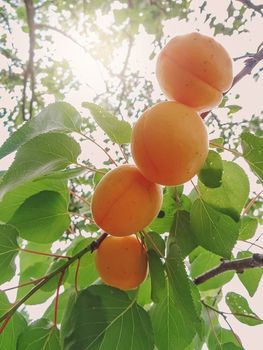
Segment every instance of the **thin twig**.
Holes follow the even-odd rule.
[[[19,248],[20,251],[33,254],[45,256],[57,258],[67,259],[71,259],[70,258],[69,256],[65,256],[57,254],[41,252],[28,249],[24,248]]]
[[[35,99],[35,84],[34,61],[35,38],[35,25],[34,21],[35,13],[34,5],[32,0],[24,0],[25,6],[26,8],[27,22],[29,30],[29,58],[24,72],[24,76],[22,96],[22,114],[23,120],[26,120],[26,111],[25,113],[26,106],[26,102],[27,98],[26,94],[28,79],[30,78],[31,97],[30,101],[29,110],[29,118],[32,118],[33,114],[33,103]]]
[[[253,246],[257,243],[255,242],[258,242],[260,240],[263,235],[263,231],[259,236],[260,237],[256,237],[258,238],[253,242],[250,242],[250,245],[247,250],[248,252],[252,247]]]
[[[214,307],[207,304],[203,301],[201,301],[202,304],[206,307],[207,307],[217,313],[221,315],[221,316],[226,315],[231,315],[239,317],[245,317],[260,321],[261,319],[257,317],[254,316],[254,315],[239,313],[235,313],[223,311],[219,310]]]
[[[77,165],[92,172],[104,174],[106,174],[106,172],[98,169],[89,167],[86,165],[82,163],[76,163],[76,165]]]
[[[37,291],[44,285],[52,278],[66,269],[73,263],[84,255],[89,252],[92,252],[97,249],[101,242],[107,237],[107,233],[103,233],[98,239],[94,241],[86,247],[84,248],[78,253],[70,258],[66,263],[59,267],[48,275],[47,275],[45,279],[41,281],[34,287],[23,297],[17,302],[5,313],[0,317],[0,322],[4,321],[6,318],[11,317],[22,304],[26,301]]]
[[[228,320],[226,315],[223,314],[222,316],[225,321],[230,329],[232,333],[236,339],[238,343],[242,348],[243,346],[239,338],[235,332],[233,328]]]
[[[231,86],[228,91],[227,91],[222,95],[225,95],[242,79],[246,76],[251,74],[252,71],[257,64],[262,60],[263,60],[263,48],[262,48],[259,50],[246,60],[245,61],[245,65],[241,70],[234,78]],[[211,111],[206,111],[208,112],[201,113],[202,120],[203,119],[205,119],[208,114],[210,114]],[[238,0],[241,1],[243,0]]]
[[[1,290],[1,292],[4,292],[20,288],[30,285],[35,284],[35,285],[39,282],[46,278],[44,275],[43,277],[33,280],[30,281],[25,283],[21,284],[11,287],[4,289]]]
[[[255,243],[245,240],[242,242],[245,242],[251,245],[252,246],[259,247],[257,248],[263,249],[263,247]]]
[[[257,12],[262,15],[263,15],[263,5],[256,5],[249,0],[236,0],[240,2],[247,7]]]
[[[126,86],[125,77],[125,73],[128,66],[129,59],[131,54],[132,46],[133,48],[134,38],[131,36],[129,36],[129,41],[127,53],[124,62],[123,67],[119,75],[120,79],[120,83],[117,87],[116,90],[117,90],[122,82],[123,86],[121,94],[119,98],[119,103],[117,107],[115,109],[115,113],[120,111],[121,103],[122,105],[123,98],[125,94]]]
[[[256,201],[261,195],[263,192],[263,190],[260,192],[253,198],[251,200],[243,211],[242,216],[246,215],[249,211],[250,209]]]
[[[242,79],[246,76],[251,74],[252,71],[255,66],[262,60],[263,60],[263,48],[246,60],[245,61],[245,65],[241,71],[234,77],[233,82],[230,88],[226,93],[227,93]]]
[[[219,340],[215,330],[214,325],[211,318],[209,311],[210,310],[206,307],[205,309],[207,313],[210,324],[211,327],[215,338],[218,344],[221,346],[221,342]]]
[[[240,340],[234,331],[231,325],[227,319],[227,317],[224,312],[222,312],[208,305],[202,301],[202,303],[205,307],[207,311],[207,312],[209,316],[209,309],[210,309],[217,313],[221,315],[227,324],[237,341],[240,345],[243,348],[242,344]],[[214,329],[213,330],[214,334],[219,344],[220,345],[222,344],[220,343],[216,333]],[[209,318],[211,325],[213,325],[211,321],[210,315]]]
[[[118,166],[118,164],[116,162],[106,150],[99,144],[93,139],[90,137],[81,132],[79,132],[81,136],[82,136],[87,140],[93,143],[94,144],[104,152],[112,163],[116,166]]]
[[[35,29],[38,30],[50,30],[56,32],[60,34],[75,44],[79,47],[88,55],[92,58],[97,65],[99,73],[106,87],[107,92],[108,91],[108,87],[107,82],[104,81],[103,74],[101,70],[101,68],[97,61],[97,59],[91,55],[91,53],[86,46],[81,44],[74,38],[70,35],[64,31],[54,26],[42,23],[35,23]],[[107,67],[103,67],[106,68],[107,70]]]
[[[119,145],[119,147],[125,161],[125,163],[129,164],[128,163],[128,158],[123,148],[122,149],[122,145]]]
[[[89,203],[86,199],[79,195],[75,192],[71,190],[68,192],[73,196],[74,196],[83,202],[89,207],[90,205],[90,201]]]

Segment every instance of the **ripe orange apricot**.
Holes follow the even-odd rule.
[[[176,185],[181,184],[189,180],[198,173],[204,162],[208,153],[208,135],[203,121],[196,111],[189,107],[174,101],[165,101],[157,104],[145,111],[138,120],[133,129],[132,135],[131,148],[133,158],[136,164],[146,178],[153,182],[164,185]]]
[[[232,83],[233,78],[232,61],[229,55],[222,45],[210,37],[196,32],[188,34],[174,37],[166,45],[161,51],[157,60],[156,73],[160,86],[166,96],[170,100],[175,100],[191,107],[199,111],[206,111],[218,105],[222,98],[222,93],[228,90]]]
[[[108,236],[100,245],[96,252],[96,268],[101,278],[106,284],[124,290],[136,288],[146,279],[148,263],[147,262],[147,254],[145,249],[135,235],[131,235],[126,237],[118,237]]]
[[[123,165],[112,170],[104,176],[95,189],[91,205],[93,217],[98,226],[110,234],[116,236],[126,236],[139,231],[151,223],[159,211],[162,203],[162,190],[160,186],[149,181],[143,176],[136,166],[132,165]]]

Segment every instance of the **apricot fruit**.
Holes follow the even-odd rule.
[[[143,282],[147,275],[148,265],[147,254],[145,249],[135,235],[131,235],[126,237],[118,237],[108,236],[100,245],[95,254],[96,268],[102,280],[109,285],[123,290],[127,290],[136,288]]]
[[[196,111],[189,107],[174,101],[167,101],[159,103],[148,109],[140,116],[133,129],[131,144],[131,150],[133,158],[137,166],[145,177],[150,181],[164,185],[176,185],[184,183],[189,180],[198,173],[206,159],[208,152],[208,137],[206,128],[203,121]]]
[[[157,79],[163,92],[169,100],[175,100],[191,107],[199,111],[206,111],[218,105],[222,98],[222,94],[230,88],[233,80],[232,61],[229,55],[222,45],[210,37],[196,32],[188,34],[174,37],[166,45],[161,51],[158,57],[156,68]]]
[[[95,189],[91,205],[92,214],[95,221],[99,227],[108,233],[115,236],[126,236],[138,232],[151,223],[158,213],[162,203],[162,190],[160,186],[147,180],[141,173],[135,165],[122,165],[108,172],[101,180]]]

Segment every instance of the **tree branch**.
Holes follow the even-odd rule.
[[[49,25],[40,23],[36,23],[35,25],[35,29],[40,30],[46,29],[47,30],[51,30],[56,32],[62,35],[74,43],[81,48],[87,53],[88,53],[88,51],[86,47],[78,42],[78,41],[62,30],[56,27]]]
[[[84,255],[89,252],[91,252],[91,253],[98,248],[102,241],[107,237],[107,233],[103,233],[99,238],[83,249],[78,253],[72,257],[64,264],[45,277],[45,279],[41,281],[34,287],[22,298],[9,309],[5,314],[0,317],[0,322],[1,322],[8,318],[12,317],[12,316],[23,303],[27,300],[38,290],[44,285],[52,278],[56,275],[63,272],[64,271],[72,264],[77,260],[81,258]]]
[[[249,8],[257,12],[262,15],[263,15],[263,5],[256,5],[249,0],[236,0],[240,2],[248,8]]]
[[[263,49],[262,47],[259,51],[249,58],[245,60],[245,65],[243,69],[235,76],[231,87],[228,91],[238,82],[247,75],[250,75],[254,67],[262,60],[263,60]]]
[[[38,30],[50,30],[56,32],[60,34],[66,38],[71,41],[78,46],[88,55],[97,63],[98,70],[101,77],[104,82],[105,86],[107,91],[109,91],[107,83],[104,79],[102,71],[98,63],[97,62],[97,59],[92,56],[92,55],[85,45],[80,44],[77,40],[62,30],[54,26],[46,24],[39,23],[35,23],[35,29]],[[90,87],[93,89],[91,86]]]
[[[257,53],[251,54],[249,58],[245,60],[245,65],[242,69],[234,78],[231,86],[228,91],[227,91],[222,95],[225,95],[242,79],[246,76],[251,74],[251,73],[254,68],[259,62],[263,60],[263,47],[256,52]],[[206,111],[208,112],[201,113],[201,115],[202,119],[203,119],[212,111]]]
[[[123,86],[121,94],[119,98],[119,103],[115,110],[115,113],[119,111],[125,94],[126,86],[125,78],[125,74],[128,64],[131,53],[132,47],[133,47],[134,39],[133,37],[129,36],[129,41],[127,53],[124,62],[123,67],[119,75],[120,79],[120,83],[118,87],[117,86],[116,91],[122,82]]]
[[[34,61],[35,38],[35,25],[34,21],[35,11],[33,4],[33,0],[24,0],[25,6],[26,7],[27,21],[29,29],[29,58],[24,72],[24,76],[22,96],[22,114],[23,120],[26,120],[26,102],[27,98],[26,93],[27,85],[29,77],[30,77],[31,96],[29,108],[29,120],[33,115],[33,103],[35,99],[35,84]]]
[[[254,268],[263,267],[263,254],[252,254],[254,255],[250,258],[240,259],[232,261],[223,261],[220,265],[215,268],[208,271],[194,279],[194,283],[197,285],[201,284],[214,277],[226,271],[230,271],[232,270],[238,272],[236,273],[241,273],[246,269]]]

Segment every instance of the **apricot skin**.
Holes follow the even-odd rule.
[[[132,165],[123,165],[112,170],[104,176],[95,189],[91,205],[92,214],[95,221],[99,227],[108,233],[115,236],[126,236],[138,232],[151,223],[158,213],[162,203],[162,190],[160,186],[149,181],[143,176],[136,166]]]
[[[108,236],[100,245],[96,252],[96,256],[95,258],[97,271],[104,282],[109,285],[123,290],[127,290],[136,288],[143,282],[146,277],[148,269],[147,254],[145,249],[135,235],[131,235],[126,237],[118,237]]]
[[[232,61],[229,55],[222,45],[217,42],[211,37],[197,33],[191,33],[184,35],[175,37],[169,41],[159,54],[156,67],[156,73],[158,81],[163,92],[169,100],[175,100],[191,107],[199,111],[206,111],[211,109],[219,104],[222,98],[224,92],[230,88],[233,80]]]
[[[148,109],[142,114],[133,128],[131,146],[132,155],[136,164],[145,177],[153,182],[164,185],[178,185],[186,182],[196,175],[201,168],[208,154],[208,135],[203,121],[196,111],[189,107],[174,101],[168,101],[159,103]]]

